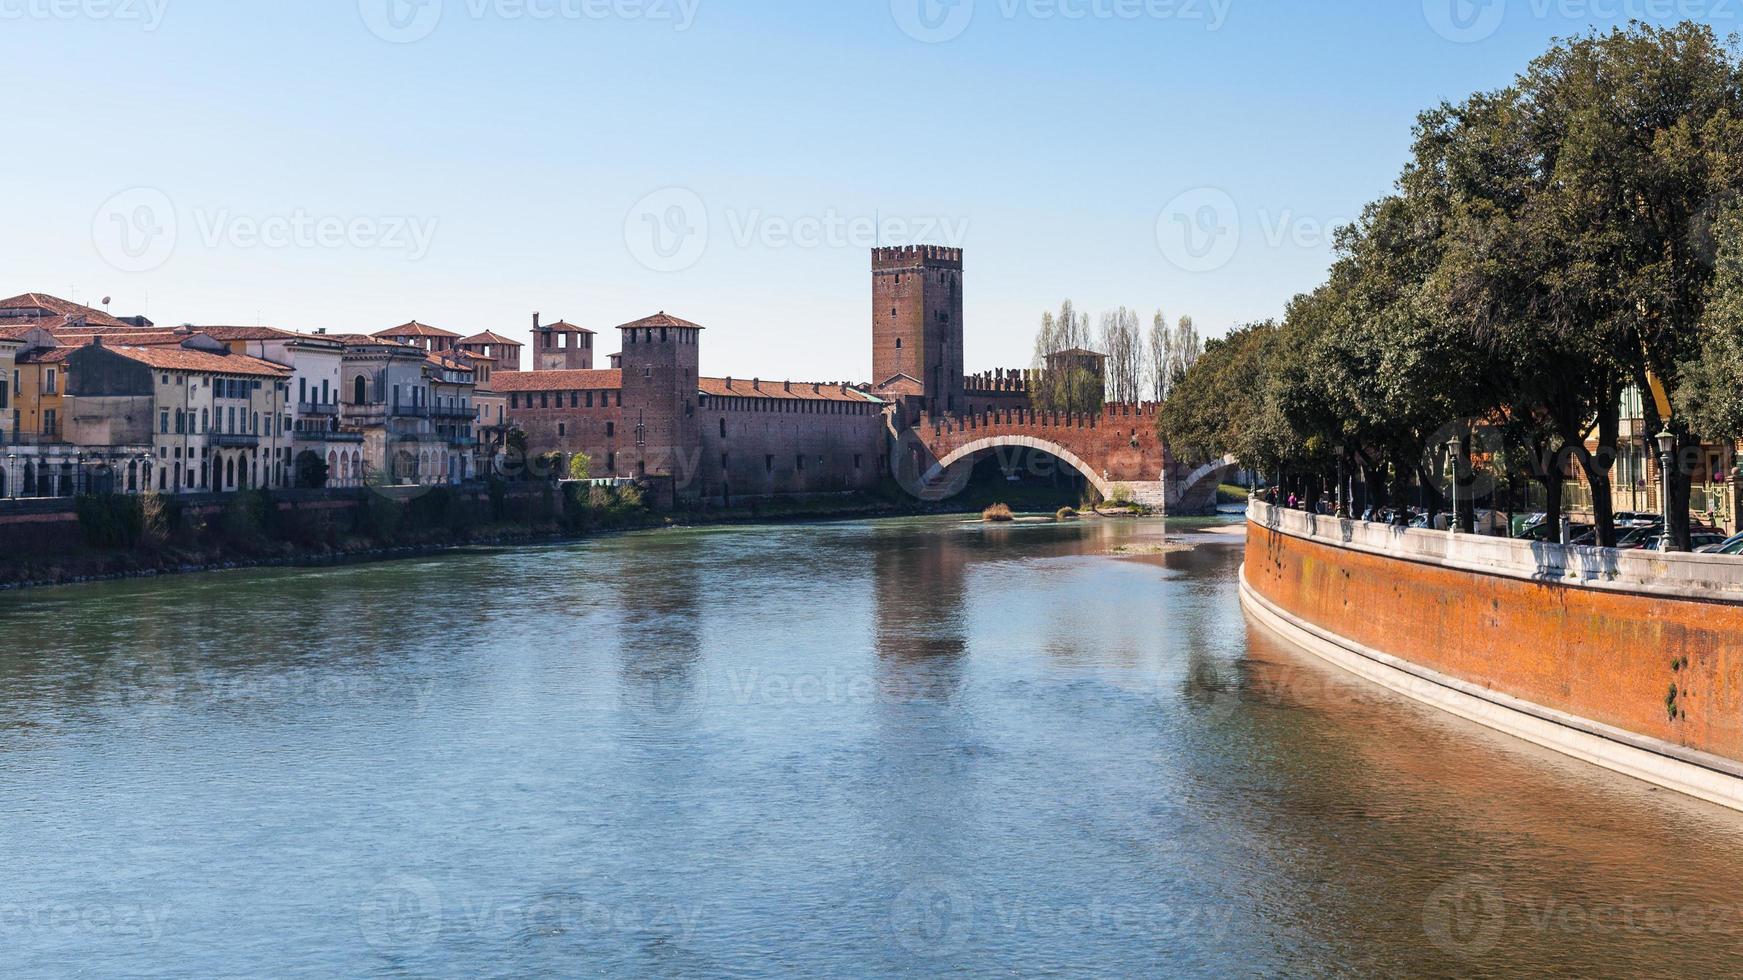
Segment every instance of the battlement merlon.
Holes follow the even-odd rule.
[[[911,245],[873,249],[873,273],[905,271],[931,268],[961,271],[963,267],[963,249],[932,245]]]

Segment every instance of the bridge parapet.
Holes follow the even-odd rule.
[[[1156,437],[1156,419],[1160,406],[1156,403],[1145,402],[1137,404],[1110,404],[1098,413],[1059,413],[1020,408],[996,409],[972,415],[953,415],[933,416],[928,413],[921,413],[917,427],[923,432],[954,433],[1006,427],[1029,428],[1067,428],[1088,429],[1128,427],[1138,429],[1131,434],[1142,439],[1146,430],[1149,437]]]

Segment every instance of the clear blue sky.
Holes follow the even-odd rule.
[[[370,332],[414,318],[450,329],[525,334],[533,310],[602,330],[661,308],[706,324],[705,371],[743,376],[870,380],[868,227],[823,228],[818,240],[790,241],[837,216],[966,248],[969,369],[1025,364],[1039,313],[1067,297],[1091,312],[1120,305],[1192,315],[1207,333],[1280,313],[1290,296],[1317,284],[1329,260],[1329,230],[1389,188],[1404,158],[1415,113],[1437,101],[1505,83],[1555,36],[1617,23],[1632,8],[1614,0],[963,0],[919,10],[937,0],[524,0],[340,0],[266,3],[232,0],[0,0],[0,73],[9,142],[0,159],[0,291],[43,290],[168,322],[238,323]],[[1234,209],[1239,248],[1181,250],[1172,206],[1202,237]],[[1683,0],[1729,34],[1743,4]],[[269,246],[260,239],[300,218],[330,222]]]

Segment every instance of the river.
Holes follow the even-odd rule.
[[[932,519],[668,531],[374,565],[234,572],[26,592],[0,597],[0,868],[0,976],[265,976],[1246,975],[1738,974],[1743,968],[1743,818],[1552,755],[1372,688],[1278,641],[1244,618],[1236,598],[1241,539],[1201,524],[1164,527],[1147,522],[997,527]]]

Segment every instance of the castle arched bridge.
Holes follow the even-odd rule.
[[[917,426],[896,435],[900,444],[891,456],[898,480],[921,499],[945,500],[964,489],[976,459],[1003,449],[1035,450],[1049,454],[1081,474],[1105,498],[1112,498],[1123,485],[1133,500],[1153,510],[1178,516],[1214,512],[1217,486],[1235,463],[1229,459],[1201,467],[1177,465],[1159,435],[1156,404],[1134,405],[1109,405],[1099,414],[1053,413],[1014,409],[969,416],[920,416]]]

